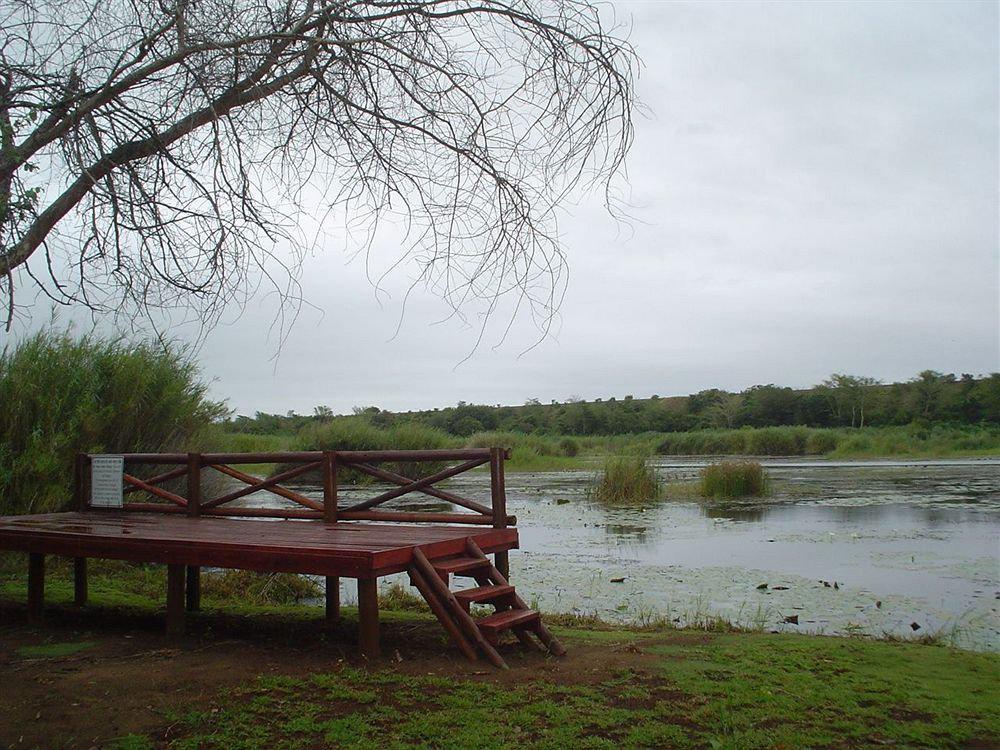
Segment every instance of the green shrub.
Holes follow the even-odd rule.
[[[599,501],[611,504],[623,504],[644,503],[658,498],[662,490],[662,485],[653,468],[645,457],[637,455],[617,455],[606,458],[603,470],[595,479],[590,491],[590,496]]]
[[[701,470],[700,493],[707,497],[726,498],[764,495],[766,488],[766,477],[763,467],[757,461],[724,461],[706,466]]]
[[[168,344],[139,343],[88,336],[76,339],[68,332],[44,331],[3,350],[0,361],[0,514],[48,512],[64,509],[70,502],[74,455],[79,452],[107,453],[193,451],[211,448],[211,422],[227,413],[223,404],[207,399],[207,386],[200,381],[196,365],[184,349]]]

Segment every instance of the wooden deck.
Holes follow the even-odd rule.
[[[496,648],[501,634],[510,630],[525,647],[537,647],[532,635],[553,655],[565,651],[508,581],[508,551],[518,547],[517,519],[507,514],[503,467],[509,452],[498,448],[395,451],[334,451],[262,454],[127,454],[116,456],[78,455],[75,466],[73,512],[0,517],[0,549],[28,552],[28,615],[34,622],[42,619],[46,554],[74,558],[74,601],[79,607],[87,603],[87,559],[96,557],[167,565],[166,622],[169,636],[183,635],[185,611],[199,610],[202,567],[320,575],[326,578],[326,620],[338,622],[340,577],[357,578],[359,651],[370,659],[378,655],[378,577],[405,571],[458,648],[470,659],[484,657],[498,667],[507,667]],[[435,486],[440,482],[488,464],[490,472],[490,505]],[[338,472],[344,467],[382,482],[377,495],[341,507],[338,494]],[[384,506],[409,493],[420,493],[450,504],[450,511],[411,511]],[[212,497],[203,497],[202,473],[216,471],[246,486]],[[312,471],[322,477],[322,500],[282,484]],[[234,507],[234,501],[263,491],[287,501],[282,507]],[[292,466],[266,479],[254,477],[233,465],[267,463]],[[430,463],[432,473],[413,479],[392,469],[398,465]],[[451,590],[451,578],[474,578],[476,588]],[[471,605],[493,605],[495,613],[483,618]]]
[[[0,549],[79,557],[107,558],[204,567],[235,568],[272,572],[289,572],[355,578],[370,578],[405,571],[413,562],[413,550],[418,547],[431,559],[465,553],[467,539],[473,539],[487,554],[518,547],[517,528],[504,529],[349,522],[326,524],[320,521],[262,520],[199,517],[93,509],[85,512],[76,512],[0,517]]]

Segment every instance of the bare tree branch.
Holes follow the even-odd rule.
[[[606,185],[621,168],[632,137],[634,55],[628,44],[604,27],[597,8],[587,0],[125,0],[0,0],[0,292],[7,296],[8,326],[15,313],[15,283],[32,283],[58,303],[82,305],[96,311],[193,309],[206,326],[263,277],[283,295],[294,295],[295,269],[307,247],[297,228],[304,217],[335,209],[373,232],[387,218],[403,218],[410,231],[396,264],[416,264],[415,282],[440,294],[458,315],[471,300],[484,300],[489,311],[511,296],[545,327],[557,308],[565,283],[564,257],[556,237],[555,209],[573,190],[596,183]]]

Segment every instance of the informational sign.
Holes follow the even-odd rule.
[[[91,492],[90,503],[91,507],[119,508],[123,507],[123,491],[124,457],[120,455],[91,455]]]

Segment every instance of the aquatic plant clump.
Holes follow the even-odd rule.
[[[706,497],[723,497],[727,498],[740,497],[761,496],[765,494],[767,485],[766,473],[760,463],[752,461],[723,461],[708,465],[701,470],[700,493]]]
[[[606,458],[603,470],[595,479],[589,491],[591,497],[601,502],[616,504],[640,503],[656,499],[662,494],[662,484],[646,457],[639,455],[616,455]]]

